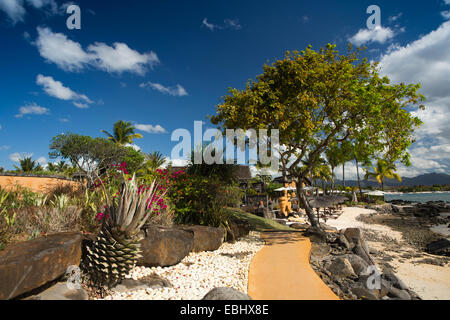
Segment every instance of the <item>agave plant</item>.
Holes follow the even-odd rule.
[[[110,288],[119,283],[131,270],[136,264],[137,260],[140,256],[140,237],[139,232],[151,215],[157,202],[164,196],[165,192],[158,194],[158,188],[154,180],[149,187],[138,187],[135,177],[130,180],[122,183],[119,197],[111,201],[108,199],[106,189],[104,188],[105,197],[107,202],[103,216],[102,223],[102,227],[96,239],[91,246],[86,247],[87,254],[84,263],[84,269],[89,275],[94,284],[101,289],[106,287]]]

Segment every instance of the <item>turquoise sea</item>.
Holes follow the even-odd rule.
[[[450,202],[450,192],[427,192],[423,193],[411,193],[387,194],[385,195],[385,199],[386,201],[395,200],[402,200],[420,203],[425,203],[429,201],[443,201]]]

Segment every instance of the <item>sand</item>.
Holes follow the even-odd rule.
[[[362,229],[372,253],[372,255],[378,267],[383,270],[388,265],[393,268],[398,277],[424,300],[446,300],[450,299],[450,266],[448,263],[449,258],[440,258],[423,252],[413,247],[404,241],[401,232],[393,230],[390,227],[378,224],[369,224],[356,220],[357,216],[375,213],[375,211],[356,207],[345,207],[342,215],[337,220],[328,220],[327,224],[335,227],[339,229],[350,227],[357,227]],[[437,259],[441,265],[429,264],[436,263]]]

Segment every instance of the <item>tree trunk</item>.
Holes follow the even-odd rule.
[[[335,193],[334,192],[335,184],[335,176],[334,172],[335,168],[333,166],[331,167],[332,171],[332,179],[331,190],[331,194]]]
[[[342,180],[344,189],[345,189],[345,185],[346,187],[345,182],[345,161],[342,165],[343,169],[343,173]]]
[[[360,197],[362,200],[363,195],[361,185],[359,173],[359,166],[357,157],[355,157],[356,166],[357,174],[358,185],[360,193]]]
[[[302,183],[303,182],[296,182],[297,194],[299,199],[305,210],[312,227],[319,228],[320,228],[320,226],[314,214],[314,210],[311,208],[307,199],[303,188]],[[302,179],[298,181],[303,181]]]

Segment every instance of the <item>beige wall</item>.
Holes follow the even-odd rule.
[[[50,190],[59,185],[71,185],[75,190],[81,187],[80,183],[73,181],[55,178],[43,177],[32,177],[10,176],[0,176],[0,187],[4,189],[9,190],[14,189],[18,185],[29,189],[35,192],[45,192]]]

